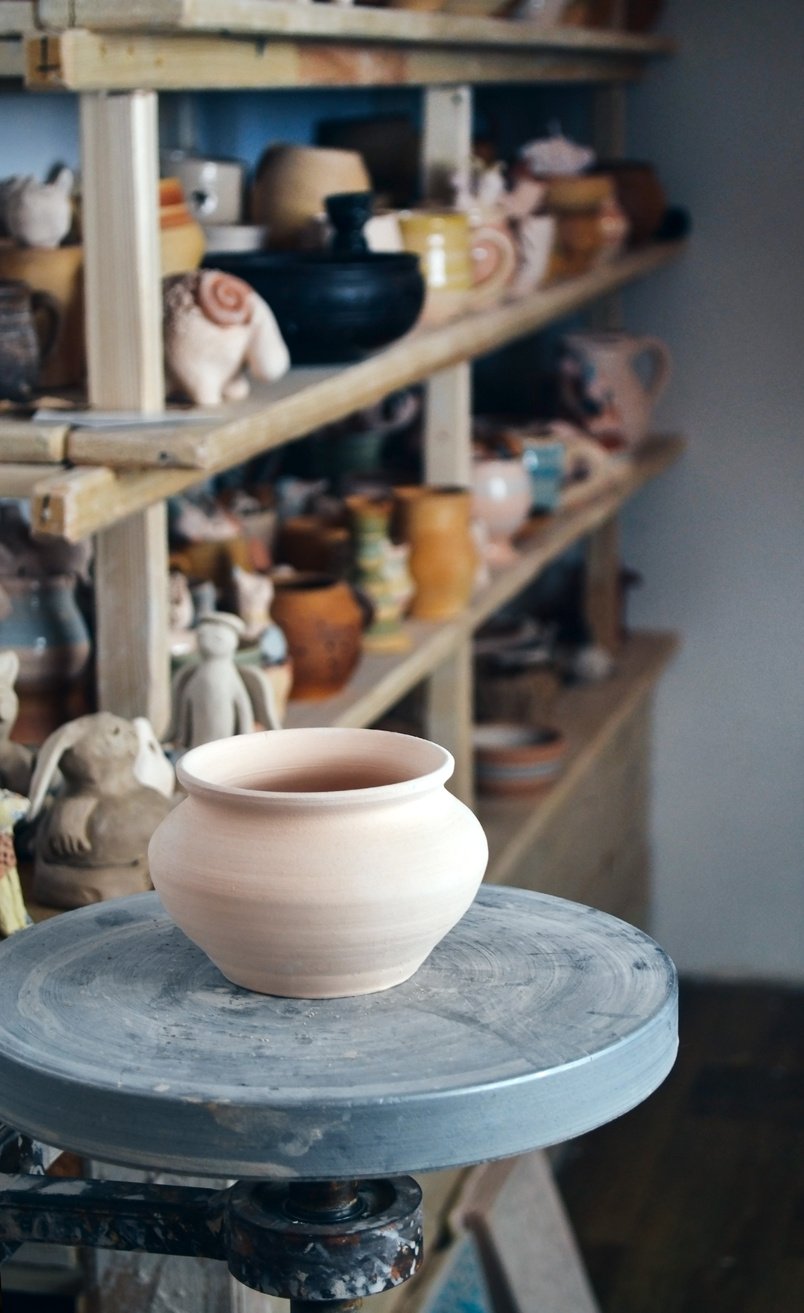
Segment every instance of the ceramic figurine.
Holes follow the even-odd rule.
[[[60,168],[52,182],[42,184],[32,176],[15,176],[0,182],[0,214],[3,226],[14,240],[26,247],[57,248],[69,232],[73,222],[72,193],[74,177],[70,168]]]
[[[239,616],[223,612],[213,612],[200,617],[197,628],[199,661],[178,671],[173,679],[173,719],[168,736],[176,748],[182,751],[217,739],[253,732],[256,719],[269,729],[279,729],[279,719],[270,684],[257,667],[237,666],[234,658],[245,626]]]
[[[271,624],[270,607],[274,593],[273,583],[267,575],[254,573],[235,565],[232,570],[232,580],[235,598],[236,611],[243,622],[243,639],[249,643],[256,642],[267,627]]]
[[[172,389],[187,395],[194,404],[213,406],[225,401],[240,401],[249,394],[249,384],[243,371],[246,366],[256,379],[271,383],[286,373],[290,364],[289,354],[272,312],[264,300],[241,279],[215,270],[203,270],[166,278],[163,283],[165,362]]]
[[[23,795],[27,794],[33,769],[33,754],[27,747],[11,741],[10,736],[16,721],[19,703],[14,686],[19,669],[19,659],[15,651],[0,652],[0,787]]]
[[[170,802],[163,792],[143,784],[136,773],[142,770],[142,734],[134,723],[106,711],[80,717],[58,729],[45,741],[39,753],[31,785],[30,820],[42,816],[36,833],[33,896],[39,901],[52,906],[73,908],[124,895],[150,889],[146,847],[153,831],[169,810]],[[64,783],[47,809],[43,804],[59,768]]]
[[[13,833],[15,824],[26,816],[30,805],[27,798],[7,789],[0,789],[0,938],[5,938],[31,924],[31,920],[25,908],[18,873]]]
[[[197,636],[193,628],[195,613],[192,595],[186,575],[178,569],[171,569],[169,574],[168,611],[169,645],[171,656],[178,657],[186,655],[196,650]]]

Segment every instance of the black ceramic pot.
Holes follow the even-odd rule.
[[[424,297],[424,285],[417,256],[409,253],[382,253],[368,252],[343,256],[328,252],[262,252],[216,253],[204,262],[246,281],[263,297],[274,313],[294,364],[326,363],[355,360],[397,339],[411,328],[420,314]]]

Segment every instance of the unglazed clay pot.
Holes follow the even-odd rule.
[[[332,696],[344,687],[360,660],[363,629],[366,617],[351,587],[346,583],[331,576],[301,573],[290,577],[276,575],[272,616],[286,638],[293,669],[292,699],[315,700]]]
[[[484,831],[472,813],[443,787],[455,768],[450,752],[426,740],[377,730],[326,728],[283,730],[216,741],[188,753],[177,768],[188,796],[158,828],[150,843],[149,862],[154,884],[168,913],[231,981],[248,989],[282,996],[315,998],[357,995],[383,990],[407,980],[470,906],[486,868],[488,852]]]
[[[418,619],[443,620],[458,614],[472,596],[477,566],[477,552],[470,527],[471,494],[468,489],[455,486],[408,486],[394,489],[394,518],[396,535],[410,545],[409,569],[416,587],[409,613]]]

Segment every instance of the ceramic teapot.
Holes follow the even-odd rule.
[[[658,339],[615,332],[569,334],[564,340],[565,354],[560,365],[560,389],[563,402],[571,417],[582,424],[585,430],[608,445],[635,447],[646,437],[653,408],[670,379],[671,358],[668,348]],[[646,383],[637,368],[641,360],[649,361],[652,371]]]

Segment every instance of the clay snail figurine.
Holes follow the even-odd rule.
[[[169,277],[163,281],[165,363],[170,385],[197,405],[212,406],[221,402],[242,400],[249,394],[249,385],[243,371],[246,366],[255,379],[271,382],[283,376],[290,366],[290,357],[274,316],[266,302],[243,280],[216,270],[203,270]]]
[[[169,799],[161,789],[143,784],[137,770],[141,770],[146,737],[135,723],[107,712],[98,712],[67,723],[50,735],[40,750],[31,785],[30,820],[42,815],[36,834],[33,895],[38,901],[53,906],[73,908],[123,895],[146,891],[151,887],[147,863],[147,849],[151,834],[170,809]],[[43,806],[58,767],[61,771],[64,784],[47,809]]]

